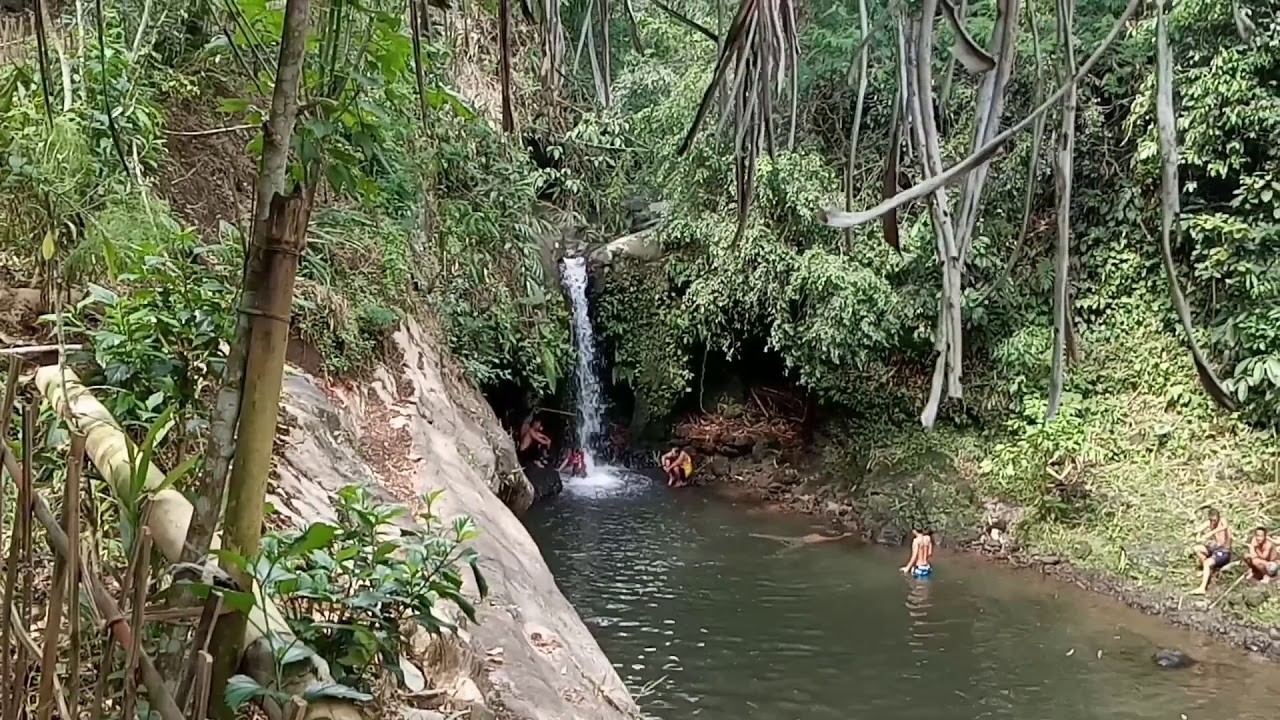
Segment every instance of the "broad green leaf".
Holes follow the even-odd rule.
[[[338,529],[330,524],[323,522],[317,522],[312,524],[285,549],[284,557],[301,557],[313,551],[330,547],[337,535]]]
[[[250,592],[230,590],[221,590],[223,597],[223,606],[247,616],[255,605],[255,596]]]
[[[268,695],[268,690],[251,677],[241,674],[237,674],[228,679],[224,694],[224,699],[228,707],[232,710],[237,710],[250,701]]]
[[[368,702],[373,700],[373,696],[350,687],[336,683],[325,683],[311,688],[304,692],[303,699],[307,701],[312,701],[327,698],[333,698],[351,700],[357,702]]]

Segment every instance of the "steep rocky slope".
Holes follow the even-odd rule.
[[[278,453],[278,478],[271,502],[297,523],[333,516],[329,498],[343,486],[359,481],[392,499],[411,502],[414,496],[435,488],[445,491],[437,507],[444,516],[471,515],[483,532],[476,544],[490,588],[489,600],[479,607],[480,622],[453,638],[428,643],[424,673],[432,686],[446,690],[457,707],[478,701],[503,716],[536,720],[606,720],[638,716],[636,706],[606,657],[557,586],[538,549],[514,513],[528,507],[533,491],[516,465],[513,444],[477,391],[464,381],[451,360],[439,349],[435,332],[412,321],[394,337],[402,362],[377,372],[371,381],[352,387],[332,387],[297,369],[291,370],[285,382],[284,423],[286,427]]]

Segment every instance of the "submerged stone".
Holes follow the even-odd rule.
[[[1168,669],[1178,669],[1190,667],[1196,663],[1194,659],[1182,651],[1170,649],[1161,649],[1154,654],[1152,660],[1157,666]]]

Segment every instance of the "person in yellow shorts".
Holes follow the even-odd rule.
[[[668,487],[680,487],[690,484],[693,471],[693,464],[692,459],[686,449],[677,447],[670,450],[662,456],[661,461],[662,466],[668,477]]]

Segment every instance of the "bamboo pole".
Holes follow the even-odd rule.
[[[124,704],[121,716],[123,720],[133,717],[136,703],[136,673],[142,651],[141,638],[143,634],[145,602],[149,584],[152,543],[150,532],[144,527],[138,542],[133,565],[131,569],[132,581],[130,615],[130,625],[134,630],[132,642],[128,648],[126,663]]]
[[[80,659],[81,654],[80,621],[80,584],[78,579],[80,575],[80,490],[85,448],[85,436],[74,432],[71,437],[63,504],[64,531],[70,540],[66,560],[68,624],[70,637],[70,675],[68,684],[69,720],[79,720]]]

